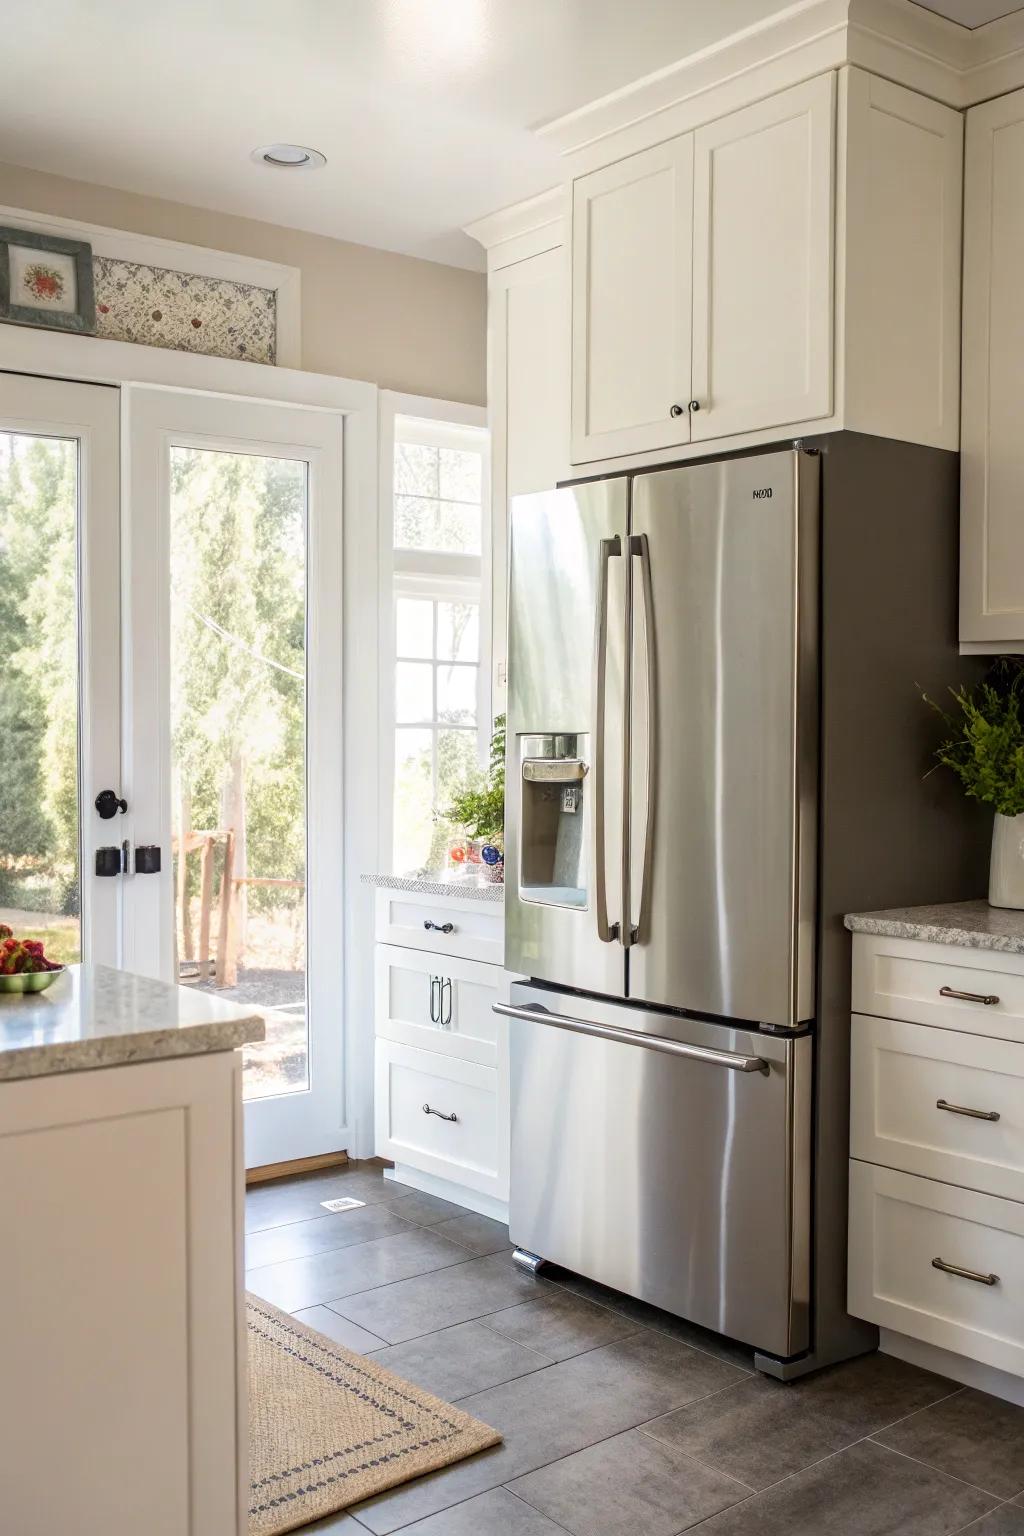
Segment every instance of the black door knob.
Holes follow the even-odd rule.
[[[684,414],[684,407],[676,402],[670,409],[670,415],[674,418],[678,418]]]
[[[111,819],[120,811],[123,815],[127,810],[127,804],[126,800],[118,796],[116,792],[110,789],[104,789],[95,797],[95,808],[102,819]]]

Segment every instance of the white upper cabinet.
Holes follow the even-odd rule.
[[[960,298],[963,114],[906,88],[855,68],[840,73],[840,119],[847,148],[842,160],[837,234],[841,338],[837,353],[838,383],[844,394],[842,419],[846,428],[956,450],[959,439]]]
[[[692,227],[693,211],[693,135],[689,133],[619,161],[574,181],[572,204],[572,463],[579,463],[670,447],[689,440]]]
[[[571,463],[575,466],[633,467],[706,453],[711,442],[736,449],[815,431],[854,430],[954,450],[959,446],[960,274],[963,114],[893,82],[846,65],[789,86],[596,169],[584,168],[572,183]]]
[[[691,437],[702,440],[827,417],[832,411],[832,220],[834,152],[835,76],[828,73],[699,128],[694,138],[693,294]]]
[[[1024,90],[972,108],[967,115],[965,172],[960,639],[995,651],[1024,648]]]

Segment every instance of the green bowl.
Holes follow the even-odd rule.
[[[56,970],[8,975],[0,975],[0,994],[15,994],[36,993],[46,990],[67,968],[62,966]]]

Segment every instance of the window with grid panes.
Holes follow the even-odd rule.
[[[400,415],[395,426],[393,551],[394,737],[393,869],[404,875],[445,867],[450,830],[440,817],[455,791],[482,768],[489,738],[489,638],[484,585],[488,436],[485,430]]]

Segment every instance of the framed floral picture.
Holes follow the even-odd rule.
[[[95,329],[92,249],[88,243],[51,236],[20,229],[0,227],[0,321],[91,334]]]

